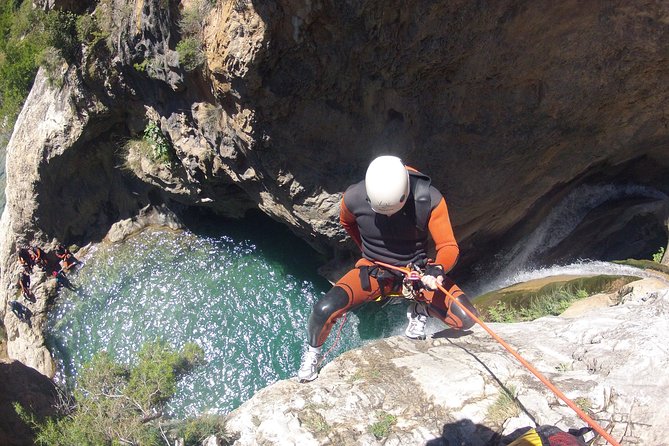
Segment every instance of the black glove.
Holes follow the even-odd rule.
[[[436,277],[440,277],[445,278],[444,269],[442,265],[432,263],[434,264],[427,264],[425,268],[424,273],[426,275],[430,275]]]
[[[436,264],[427,264],[422,276],[421,280],[425,287],[431,290],[436,290],[438,286],[442,284],[444,279],[443,266]]]

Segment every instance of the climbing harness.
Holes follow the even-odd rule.
[[[421,291],[422,287],[421,276],[417,269],[413,269],[410,274],[401,274],[401,290],[397,292],[392,292],[387,294],[383,292],[384,286],[381,286],[382,293],[375,301],[381,302],[383,308],[397,298],[415,300],[422,295]],[[371,290],[370,276],[374,277],[380,282],[397,280],[398,276],[384,268],[375,265],[371,266],[366,265],[359,267],[361,284],[363,289]],[[346,322],[348,313],[344,313],[338,327],[335,338],[331,346],[322,357],[325,358],[334,350],[340,339],[341,332]]]
[[[409,273],[405,275],[405,278],[402,283],[402,295],[406,298],[414,300],[423,295],[421,291],[423,287],[421,280],[421,275],[418,269],[413,264],[409,264]]]
[[[458,305],[463,311],[486,331],[549,389],[559,398],[569,406],[577,415],[597,432],[602,437],[613,446],[620,446],[620,444],[615,440],[594,420],[589,416],[554,385],[542,374],[493,331],[486,324],[442,286],[438,285],[439,290],[441,290],[449,300]],[[377,261],[375,261],[376,264],[383,267],[404,273],[408,277],[422,274],[416,268],[400,267]]]

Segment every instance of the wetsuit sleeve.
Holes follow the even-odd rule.
[[[362,250],[362,243],[359,229],[356,222],[356,218],[354,214],[350,212],[345,203],[344,196],[341,201],[340,208],[340,223],[359,248]]]
[[[445,200],[442,198],[436,207],[432,210],[428,224],[429,231],[434,241],[437,252],[435,262],[443,266],[445,272],[450,271],[455,265],[459,256],[459,248],[455,239],[448,212]]]

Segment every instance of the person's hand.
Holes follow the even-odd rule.
[[[439,264],[430,263],[426,266],[423,277],[422,276],[421,280],[424,286],[431,290],[436,290],[438,286],[443,284],[444,278],[443,267]]]
[[[422,282],[424,286],[430,290],[437,290],[439,285],[442,285],[443,281],[443,277],[444,276],[440,275],[436,277],[431,275],[423,275],[421,278],[421,282]]]

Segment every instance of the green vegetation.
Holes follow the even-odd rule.
[[[204,23],[213,5],[211,1],[207,0],[196,0],[189,5],[183,12],[179,22],[179,26],[182,36],[176,47],[180,63],[186,71],[194,71],[205,63],[205,55],[202,47]]]
[[[195,37],[186,37],[177,44],[176,49],[179,56],[179,60],[181,64],[186,71],[193,71],[202,65],[205,61],[205,57],[202,48],[202,44],[199,38]]]
[[[123,145],[122,156],[124,160],[123,165],[124,168],[138,175],[142,172],[142,160],[147,159],[160,164],[170,164],[175,157],[174,150],[170,142],[159,127],[157,123],[150,121],[145,128],[142,137],[130,139]]]
[[[327,422],[324,416],[319,413],[311,407],[306,407],[299,415],[299,419],[306,429],[307,429],[313,434],[317,436],[322,436],[326,435],[330,432],[332,428]]]
[[[507,419],[515,417],[520,414],[520,408],[516,399],[516,390],[514,386],[509,386],[508,388],[504,387],[496,400],[488,409],[486,416],[486,418],[496,424],[500,425],[504,423]]]
[[[664,247],[660,247],[658,251],[652,255],[652,260],[657,263],[661,263],[665,253],[665,249]]]
[[[194,2],[187,8],[183,10],[179,23],[179,28],[182,34],[189,36],[199,35],[202,31],[202,30],[206,16],[210,9],[205,2],[201,0]]]
[[[101,25],[98,20],[98,17],[103,14],[97,14],[96,16],[85,14],[76,18],[76,30],[78,41],[92,47],[97,45],[100,41],[106,41],[110,35],[109,29],[103,30]]]
[[[562,362],[555,367],[556,370],[560,372],[565,372],[571,370],[572,370],[572,364]]]
[[[121,153],[124,168],[138,175],[142,174],[142,160],[148,159],[155,163],[169,165],[177,157],[171,144],[156,122],[150,121],[145,128],[141,138],[133,138],[126,141],[122,148]]]
[[[591,410],[593,405],[592,401],[588,398],[584,397],[579,397],[574,400],[575,405],[588,414]]]
[[[146,72],[147,67],[149,64],[149,63],[148,59],[144,59],[141,63],[134,63],[133,66],[136,71],[141,72]]]
[[[80,43],[77,30],[77,15],[67,11],[54,10],[42,15],[46,34],[47,42],[60,51],[64,59],[71,63],[75,61],[80,51]]]
[[[173,150],[170,143],[160,128],[156,123],[151,121],[146,125],[143,135],[143,140],[149,145],[150,149],[149,157],[153,160],[164,163],[170,163],[173,157]]]
[[[390,434],[392,426],[394,426],[397,420],[396,416],[383,411],[379,411],[376,415],[377,421],[369,426],[369,432],[374,435],[376,439],[381,439],[385,438]]]
[[[32,11],[31,2],[26,1],[21,4],[11,0],[0,0],[0,116],[6,116],[13,123],[31,87],[38,68],[36,58],[46,47],[44,33],[40,31],[39,20],[36,13]],[[31,33],[31,22],[36,25]]]
[[[126,23],[133,13],[134,3],[128,2],[116,2],[113,0],[99,0],[95,10],[95,33],[93,34],[96,38],[95,43],[98,41],[105,41],[109,49],[113,49],[113,42],[111,38],[112,34],[118,31]]]
[[[378,381],[383,375],[382,371],[378,369],[374,368],[366,368],[363,370],[358,370],[351,376],[346,380],[349,382],[354,382],[360,380]]]
[[[215,435],[219,438],[225,438],[226,436],[224,417],[210,414],[196,418],[192,418],[182,422],[177,432],[176,437],[184,439],[184,446],[200,446],[204,440],[210,436]]]
[[[106,352],[97,353],[90,362],[84,365],[72,394],[64,398],[59,416],[39,421],[18,404],[14,407],[23,420],[33,427],[36,433],[35,442],[39,445],[59,446],[72,445],[157,445],[167,441],[167,435],[161,420],[166,402],[175,394],[177,381],[203,360],[203,351],[195,345],[188,345],[180,352],[176,352],[161,341],[146,344],[139,350],[137,363],[133,366],[126,366],[117,362]],[[225,435],[221,417],[207,417],[182,423],[178,431],[189,444],[195,444],[208,434],[215,433]]]
[[[482,314],[485,320],[496,322],[510,322],[527,321],[548,315],[559,315],[569,307],[575,301],[600,292],[612,292],[638,278],[629,276],[614,276],[601,275],[589,277],[580,277],[572,280],[558,281],[534,288],[513,286],[505,289],[491,292],[475,298],[473,302]]]
[[[52,85],[62,85],[60,69],[65,62],[73,63],[79,54],[80,41],[77,29],[77,16],[70,12],[55,10],[45,12],[39,9],[33,9],[31,0],[0,0],[0,116],[7,117],[9,122],[13,124],[34,81],[35,76],[40,65],[44,66]]]
[[[60,75],[62,67],[67,63],[62,56],[60,51],[53,47],[47,47],[38,55],[36,59],[39,65],[45,68],[49,85],[60,88],[63,84],[63,77]]]
[[[577,300],[588,297],[588,292],[582,289],[573,290],[562,289],[549,294],[546,294],[539,298],[535,298],[530,300],[528,305],[520,308],[516,308],[509,306],[502,301],[498,301],[495,306],[487,308],[489,320],[495,322],[507,322],[530,321],[546,315],[558,315],[565,311],[571,304]]]
[[[652,270],[661,272],[665,274],[669,274],[669,266],[663,264],[653,260],[643,259],[640,260],[636,259],[626,259],[628,260],[614,261],[613,263],[621,264],[636,267],[636,268]]]

